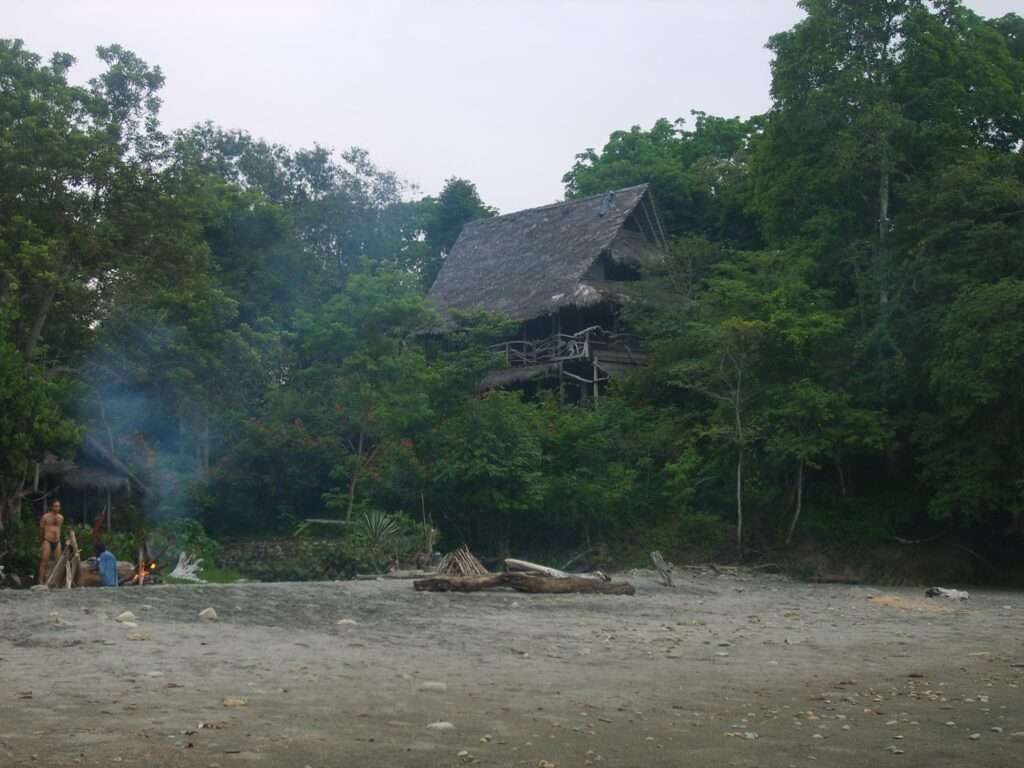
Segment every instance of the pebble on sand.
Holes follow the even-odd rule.
[[[137,618],[135,614],[131,610],[127,610],[119,614],[114,620],[121,623],[135,622]]]
[[[199,612],[198,615],[199,618],[206,621],[215,621],[219,619],[219,617],[216,611],[213,607],[207,607]]]
[[[426,726],[429,729],[439,731],[445,731],[454,730],[455,728],[454,724],[450,722],[446,721],[440,721],[431,723]]]

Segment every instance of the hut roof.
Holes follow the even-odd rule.
[[[64,460],[49,452],[39,466],[40,475],[49,477],[72,488],[128,493],[134,488],[144,495],[148,494],[149,489],[126,465],[114,456],[97,440],[91,435],[87,435],[80,448],[78,458],[86,463],[83,467],[74,461]]]
[[[441,269],[429,295],[445,315],[451,310],[486,309],[520,321],[553,313],[564,306],[593,304],[609,298],[608,291],[583,279],[590,268],[605,253],[615,261],[636,263],[641,256],[664,243],[664,234],[646,183],[589,197],[539,207],[466,224]]]

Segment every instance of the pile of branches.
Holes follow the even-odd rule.
[[[479,576],[488,575],[488,571],[464,544],[456,550],[444,556],[436,571],[437,575],[458,576]]]

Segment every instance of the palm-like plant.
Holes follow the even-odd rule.
[[[377,510],[371,510],[362,513],[357,519],[354,534],[363,539],[371,550],[382,554],[393,548],[397,537],[400,532],[400,526],[396,516]]]

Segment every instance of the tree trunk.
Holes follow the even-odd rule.
[[[578,574],[571,574],[563,570],[553,568],[528,561],[511,558],[505,558],[504,562],[509,571],[533,573],[552,578],[575,578],[598,579],[606,581],[610,581],[609,577],[598,570],[592,573]]]
[[[791,522],[786,540],[787,545],[791,544],[798,521],[801,513],[802,503],[802,496],[804,461],[800,460],[798,467],[798,472],[796,494],[796,505],[793,517]]]
[[[200,437],[200,446],[201,450],[200,465],[201,478],[204,482],[209,480],[210,472],[210,434],[209,415],[204,413],[202,417],[202,429]]]
[[[737,453],[736,486],[737,532],[737,554],[741,562],[743,558],[743,519],[742,496],[742,478],[744,443],[744,438],[742,418],[742,389],[743,369],[737,363],[737,375],[733,401],[736,435],[738,448]]]
[[[353,510],[355,493],[362,464],[362,458],[364,442],[364,430],[361,425],[358,437],[357,446],[356,462],[352,474],[349,485],[346,517],[346,521],[351,521]]]
[[[743,457],[743,449],[742,444],[738,450],[736,476],[736,483],[737,537],[736,541],[738,558],[742,561],[743,555],[743,520],[742,497],[742,479]]]
[[[509,587],[521,592],[554,594],[585,593],[631,595],[635,594],[635,588],[627,582],[609,582],[572,576],[558,578],[522,573],[511,572],[481,576],[435,576],[415,581],[414,586],[417,591],[453,592],[472,592],[504,587]]]
[[[845,475],[842,464],[842,458],[838,451],[835,452],[835,463],[840,484],[841,494],[845,497],[847,494],[847,488]]]
[[[51,284],[48,288],[41,305],[36,315],[29,332],[25,345],[24,354],[26,361],[30,361],[40,338],[55,297],[57,289],[55,284]]]
[[[900,355],[899,347],[892,335],[890,323],[894,310],[890,293],[894,286],[892,262],[888,246],[889,212],[891,190],[892,154],[890,130],[882,130],[880,140],[881,146],[879,189],[878,226],[876,251],[875,276],[878,286],[879,311],[876,326],[876,337],[880,342],[887,344],[892,353]]]
[[[98,395],[97,397],[101,419],[106,433],[108,444],[108,448],[111,456],[116,456],[113,434],[108,420],[102,395]]]
[[[887,234],[889,223],[888,215],[890,191],[890,175],[888,153],[888,135],[883,137],[883,154],[880,171],[878,233],[876,264],[876,278],[879,282],[880,321],[886,322],[887,306],[889,302],[889,261],[887,245]]]

